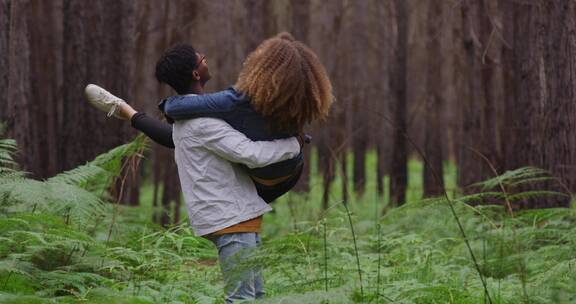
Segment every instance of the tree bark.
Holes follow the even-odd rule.
[[[408,23],[407,4],[405,0],[394,0],[397,24],[397,44],[395,53],[394,72],[392,88],[395,89],[393,117],[394,127],[392,156],[390,170],[390,192],[389,201],[392,207],[401,205],[405,202],[408,178],[407,171],[407,141],[406,137],[407,131],[407,124],[406,111],[407,97],[406,93],[407,87],[407,45]]]
[[[291,32],[296,39],[308,44],[310,27],[310,14],[311,6],[310,0],[301,0],[299,1],[294,1],[290,2],[291,14]],[[295,191],[302,192],[310,192],[310,179],[311,157],[312,150],[311,145],[305,145],[303,152],[304,154],[304,165],[302,174],[299,181],[294,188]]]
[[[557,176],[562,186],[555,182],[550,185],[551,190],[576,192],[576,70],[576,2],[566,0],[564,1],[547,1],[543,6],[542,27],[546,30],[544,49],[544,64],[540,66],[539,75],[545,74],[545,101],[542,107],[542,133],[541,151],[543,166]],[[570,207],[570,197],[541,200],[539,207]]]
[[[500,150],[499,146],[499,136],[495,111],[495,102],[489,93],[492,90],[490,86],[494,72],[492,59],[487,55],[490,48],[490,37],[491,27],[488,14],[486,0],[479,1],[465,0],[462,4],[462,18],[464,33],[463,42],[466,55],[466,94],[460,105],[460,114],[462,130],[460,134],[458,154],[458,185],[465,188],[465,192],[474,190],[466,187],[472,184],[493,176],[490,164],[499,169]]]
[[[12,0],[0,0],[0,54],[6,54],[0,57],[0,93],[0,118],[0,136],[4,136],[7,128],[8,118],[6,114],[8,111],[8,95],[5,93],[8,91],[9,79],[9,55],[8,57],[10,47],[11,14],[12,8],[11,10]]]
[[[428,197],[437,196],[443,193],[444,189],[443,172],[443,156],[442,135],[441,111],[443,103],[443,82],[442,75],[443,57],[440,40],[442,27],[442,23],[444,19],[442,4],[434,1],[429,1],[427,22],[428,28],[427,47],[428,51],[427,80],[427,85],[428,97],[426,101],[425,122],[425,141],[424,152],[427,162],[424,167],[424,197]]]

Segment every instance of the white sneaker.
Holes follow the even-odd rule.
[[[85,89],[85,96],[90,103],[96,108],[102,111],[107,112],[107,118],[113,115],[118,118],[123,118],[118,115],[117,111],[120,105],[125,102],[121,99],[115,96],[103,88],[99,86],[92,84],[88,84]]]

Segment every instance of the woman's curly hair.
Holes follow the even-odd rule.
[[[246,59],[235,87],[239,91],[249,97],[255,110],[270,121],[274,129],[293,132],[302,130],[303,126],[316,120],[324,120],[328,115],[330,107],[333,101],[332,85],[323,66],[313,51],[304,44],[296,40],[288,33],[283,32],[261,43]]]

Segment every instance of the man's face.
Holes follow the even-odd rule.
[[[197,54],[198,61],[197,63],[197,68],[192,72],[197,74],[195,74],[195,78],[199,81],[204,85],[211,77],[208,66],[206,57],[204,54],[198,53]]]

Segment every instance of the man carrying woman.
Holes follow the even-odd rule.
[[[185,44],[179,44],[165,52],[156,65],[156,79],[169,85],[180,95],[166,99],[160,107],[175,123],[171,125],[135,111],[131,106],[98,86],[90,85],[86,87],[86,96],[93,105],[117,117],[130,120],[133,126],[164,146],[174,147],[179,176],[191,224],[196,234],[210,239],[218,248],[220,264],[226,286],[226,302],[231,303],[235,300],[260,298],[264,293],[260,267],[252,267],[234,276],[237,261],[247,257],[248,252],[259,246],[262,215],[272,209],[266,204],[292,188],[298,179],[302,169],[301,147],[304,141],[302,130],[305,124],[326,117],[333,99],[331,84],[322,65],[312,50],[285,32],[263,42],[245,61],[236,85],[224,91],[203,95],[204,85],[210,78],[206,57]]]

